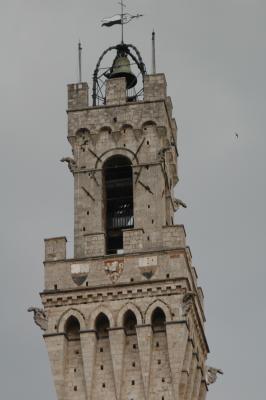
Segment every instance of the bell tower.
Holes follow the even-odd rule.
[[[174,197],[174,188],[178,182],[177,163],[177,126],[172,114],[172,103],[167,94],[167,86],[164,74],[148,74],[139,52],[134,46],[122,43],[106,50],[99,59],[94,74],[92,95],[93,101],[89,104],[89,88],[86,82],[68,85],[68,138],[73,156],[64,158],[74,179],[74,259],[66,258],[66,237],[45,239],[44,289],[41,295],[43,309],[32,308],[36,322],[43,330],[58,400],[96,400],[104,398],[115,400],[205,400],[211,373],[215,380],[218,370],[206,367],[208,347],[204,329],[205,318],[203,293],[197,282],[197,275],[187,243],[184,226],[174,224],[174,212],[185,203]],[[106,53],[116,51],[112,67],[102,72],[101,63]],[[138,70],[140,79],[132,69],[132,62]]]

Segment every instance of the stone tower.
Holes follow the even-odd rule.
[[[58,400],[195,400],[205,400],[210,371],[214,381],[218,370],[211,371],[205,365],[208,347],[204,331],[204,309],[202,289],[197,285],[197,274],[192,262],[191,252],[187,246],[184,226],[174,224],[174,214],[182,202],[174,198],[174,189],[178,181],[177,166],[176,125],[164,74],[147,75],[141,57],[135,57],[143,75],[143,98],[132,94],[130,79],[134,77],[127,62],[131,49],[126,45],[110,48],[117,51],[116,59],[107,77],[104,99],[100,105],[97,101],[97,69],[94,76],[93,105],[88,104],[89,92],[87,83],[68,84],[68,139],[72,149],[73,157],[64,158],[74,178],[74,259],[66,258],[66,237],[45,239],[44,288],[41,297],[44,309],[33,308],[35,321],[43,330]],[[124,57],[121,74],[118,57]]]

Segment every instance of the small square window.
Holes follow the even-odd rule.
[[[103,348],[100,348],[100,352],[103,352]]]
[[[156,342],[156,347],[159,347],[159,342]]]
[[[133,349],[136,349],[137,347],[137,345],[135,344],[133,344]]]
[[[102,366],[101,364],[100,369],[103,370],[104,368],[103,364]]]
[[[74,391],[77,391],[77,386],[74,386]]]
[[[133,379],[131,382],[131,385],[135,385],[135,381]]]
[[[162,378],[162,382],[164,383],[165,382],[165,378]]]
[[[132,362],[132,367],[135,367],[135,362]]]
[[[106,387],[105,383],[102,383],[102,387],[105,388]]]
[[[162,364],[161,363],[161,360],[158,360],[158,365]]]

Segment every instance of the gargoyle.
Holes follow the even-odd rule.
[[[180,207],[187,208],[187,206],[182,200],[178,199],[174,198],[176,199],[173,199],[174,212],[175,211],[177,211]]]
[[[188,315],[193,305],[193,298],[195,297],[195,293],[191,291],[187,291],[189,292],[185,293],[183,299],[181,307],[182,309],[182,314],[185,318]]]
[[[60,160],[62,162],[67,162],[69,170],[73,173],[76,166],[76,163],[74,159],[70,157],[65,157]]]
[[[44,331],[46,331],[48,327],[48,320],[45,311],[42,309],[34,307],[30,307],[29,309],[28,307],[28,312],[34,312],[34,322]]]
[[[209,385],[215,383],[217,379],[217,374],[222,374],[223,376],[223,371],[220,369],[215,368],[208,366],[207,367],[206,375],[206,379],[207,385]]]

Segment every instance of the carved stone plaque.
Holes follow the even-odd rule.
[[[117,280],[118,280],[124,269],[124,260],[114,260],[110,261],[106,261],[105,264],[105,271],[107,275],[114,284]]]
[[[72,264],[71,267],[71,272],[72,280],[73,280],[75,284],[79,286],[83,284],[87,278],[88,274],[90,270],[90,266],[87,264]]]
[[[158,262],[157,256],[154,256],[150,257],[145,257],[139,258],[138,265],[139,263],[139,269],[141,273],[146,279],[150,279],[154,274],[155,273],[157,268]]]

